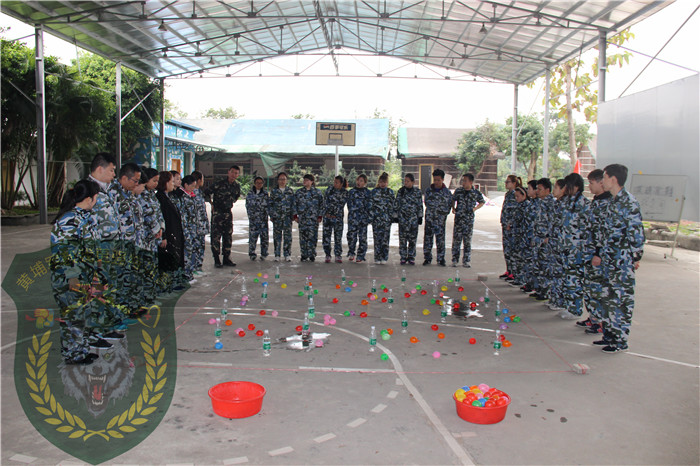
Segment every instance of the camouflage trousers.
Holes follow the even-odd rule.
[[[583,315],[584,297],[584,264],[571,258],[567,258],[565,262],[563,277],[560,283],[560,288],[564,306],[571,314],[578,316]]]
[[[433,239],[435,240],[437,255],[437,261],[440,262],[445,260],[446,249],[445,242],[445,219],[431,222],[426,220],[424,231],[424,241],[423,254],[425,260],[432,261],[432,255]]]
[[[323,217],[323,225],[322,244],[326,256],[331,256],[331,236],[333,239],[334,246],[333,250],[335,257],[342,257],[342,240],[344,225],[344,221],[342,217],[334,218]]]
[[[401,260],[406,261],[415,261],[416,251],[416,245],[418,234],[418,223],[410,225],[399,223],[399,251]]]
[[[256,257],[256,249],[258,238],[260,241],[260,253],[261,257],[267,257],[268,253],[269,237],[268,222],[259,222],[261,223],[253,222],[249,222],[249,255],[252,259]]]
[[[157,275],[157,255],[153,251],[145,249],[139,249],[138,254],[140,265],[141,291],[141,305],[146,306],[153,302],[157,295],[156,281]]]
[[[201,271],[204,259],[205,250],[206,246],[205,240],[206,234],[198,234],[195,241],[195,258],[194,271]]]
[[[471,243],[473,231],[474,218],[473,216],[469,218],[455,219],[453,230],[452,251],[452,263],[458,263],[459,261],[461,248],[463,243],[464,248],[463,261],[464,264],[471,262]]]
[[[381,222],[372,222],[374,255],[375,261],[388,261],[391,223]]]
[[[318,241],[318,223],[315,218],[311,221],[303,222],[299,222],[299,239],[301,255],[301,259],[308,259],[315,258],[316,254],[316,249]]]
[[[278,220],[273,222],[273,235],[274,253],[275,257],[281,257],[283,251],[283,256],[286,257],[291,256],[292,236],[292,223],[288,220]]]
[[[227,212],[217,212],[213,213],[211,223],[211,250],[214,256],[217,257],[223,253],[223,257],[227,258],[230,257],[232,243],[233,225],[233,217],[231,211]]]
[[[185,277],[188,281],[192,279],[194,275],[194,271],[197,270],[197,238],[196,234],[189,234],[185,233],[184,250],[184,273]]]
[[[603,316],[602,300],[604,300],[607,290],[606,281],[603,275],[600,267],[594,267],[589,263],[585,265],[584,274],[584,298],[587,311],[588,310],[591,321],[595,323],[601,323]]]
[[[549,288],[549,292],[548,296],[550,304],[558,307],[565,308],[566,306],[564,299],[563,281],[565,277],[564,268],[565,267],[563,257],[560,253],[555,253],[554,249],[550,255],[550,259],[547,266],[550,270],[548,288]]]
[[[108,306],[96,312],[102,312],[106,314],[100,320],[99,331],[104,331],[109,332],[114,325],[120,325],[122,320],[126,317],[124,308],[129,306],[131,300],[127,296],[130,291],[126,287],[130,286],[127,277],[127,267],[130,267],[128,261],[131,256],[128,248],[128,243],[117,241],[103,241],[98,244],[97,249],[97,254],[100,261],[101,261],[100,274],[102,278],[101,283],[106,288],[104,294],[109,297],[112,301],[120,304],[120,306]]]
[[[357,222],[349,222],[346,237],[348,245],[348,257],[352,257],[356,256],[356,259],[365,260],[365,257],[368,245],[367,240],[367,230],[368,224]],[[356,250],[357,246],[357,254],[355,254]]]
[[[531,266],[532,287],[539,291],[546,292],[549,281],[548,276],[549,267],[546,266],[550,249],[544,238],[540,237],[534,237],[534,245],[531,262],[532,268]]]
[[[74,320],[68,320],[64,319],[60,324],[61,355],[66,363],[76,363],[82,361],[89,352],[89,345],[90,329],[86,327],[84,321]]]
[[[616,345],[621,346],[627,345],[630,329],[634,305],[635,272],[633,268],[632,270],[617,270],[609,272],[608,279],[603,296],[600,301],[603,309],[602,321],[604,333],[604,338]]]
[[[515,243],[515,238],[512,232],[512,230],[508,230],[506,227],[502,227],[502,246],[504,258],[506,266],[508,272],[513,273],[513,260],[512,256]]]

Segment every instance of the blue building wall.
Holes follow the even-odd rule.
[[[178,164],[172,162],[179,159],[180,171],[183,176],[192,172],[195,168],[195,158],[194,153],[195,149],[194,134],[201,129],[174,120],[170,120],[165,123],[166,170],[171,170]],[[158,160],[160,128],[160,123],[153,123],[153,133],[150,137],[140,139],[132,149],[134,157],[124,162],[133,162],[145,167],[158,167]],[[185,154],[186,150],[192,152],[192,156],[187,167]],[[169,140],[168,137],[191,140],[191,144],[186,142]]]

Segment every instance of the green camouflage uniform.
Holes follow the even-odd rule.
[[[204,198],[212,204],[211,235],[211,250],[216,259],[222,252],[225,259],[230,259],[233,229],[233,218],[231,210],[234,204],[240,196],[240,186],[238,182],[229,183],[227,177],[218,181],[203,191]]]

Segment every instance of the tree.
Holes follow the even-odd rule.
[[[315,116],[311,114],[307,113],[305,114],[299,113],[291,116],[292,119],[309,119],[311,120],[315,119]]]
[[[398,135],[397,131],[398,127],[405,124],[406,122],[403,118],[399,117],[398,126],[396,124],[391,116],[387,116],[387,109],[381,110],[375,108],[372,115],[368,118],[377,119],[389,119],[389,134],[390,152],[397,148]]]
[[[491,122],[487,119],[484,123],[480,125],[473,131],[465,133],[459,140],[456,156],[456,165],[464,172],[471,172],[475,174],[479,172],[484,162],[489,155],[495,155],[499,148],[505,145],[507,137],[507,129],[497,123]]]
[[[202,118],[223,119],[239,119],[244,117],[244,114],[240,114],[232,107],[228,107],[226,108],[220,108],[216,109],[214,108],[210,108],[202,114]]]
[[[177,120],[181,119],[188,118],[188,112],[181,110],[177,104],[165,98],[165,117],[166,121],[171,119],[175,119]]]
[[[543,151],[543,126],[540,119],[533,115],[522,116],[518,114],[518,119],[519,129],[517,137],[517,160],[526,167],[528,180],[534,179],[537,168],[537,162]],[[504,134],[504,152],[508,153],[511,152],[511,147],[510,128],[512,124],[512,117],[509,117],[503,130]]]

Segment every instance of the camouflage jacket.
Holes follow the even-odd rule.
[[[398,215],[398,220],[400,225],[412,227],[417,227],[420,219],[422,219],[424,213],[422,197],[420,190],[415,187],[409,189],[405,187],[401,187],[397,192],[395,202],[395,209]]]
[[[559,252],[567,256],[569,264],[581,264],[590,261],[594,252],[590,246],[590,237],[591,233],[590,222],[590,202],[585,196],[581,195],[580,196],[566,197],[561,209],[561,232],[559,236]]]
[[[72,278],[80,278],[86,264],[94,262],[87,259],[94,243],[99,238],[91,212],[76,206],[56,220],[51,232],[51,249],[52,253],[51,264],[52,270],[65,276],[66,281]]]
[[[294,192],[290,187],[285,186],[284,190],[277,188],[273,189],[270,194],[270,207],[269,212],[272,222],[281,222],[286,225],[291,224],[294,208]]]
[[[599,246],[597,246],[603,242],[603,219],[612,199],[612,195],[608,191],[595,196],[591,202],[589,213],[590,217],[591,235],[590,237],[591,245],[595,255],[600,255]]]
[[[505,227],[509,225],[513,226],[513,219],[515,215],[515,211],[519,208],[518,205],[519,205],[515,198],[514,190],[513,190],[506,193],[504,197],[500,219],[501,227]]]
[[[345,188],[337,189],[331,186],[326,189],[324,196],[324,217],[340,219],[343,220],[345,215],[344,212],[345,205],[347,201],[348,192]]]
[[[144,190],[142,194],[137,197],[137,202],[141,208],[143,219],[143,230],[145,249],[156,251],[156,247],[160,240],[155,237],[159,231],[165,227],[164,220],[160,208],[160,204],[157,199],[154,191]]]
[[[256,193],[253,187],[246,197],[246,209],[250,225],[251,224],[259,225],[262,224],[267,225],[270,201],[267,191],[263,189]]]
[[[604,213],[602,217],[602,230],[597,247],[599,251],[603,266],[609,270],[620,270],[629,272],[634,270],[634,263],[642,259],[645,236],[642,221],[640,206],[634,197],[623,188],[619,193],[611,198],[608,209]]]
[[[212,213],[229,213],[233,206],[240,196],[240,186],[238,182],[229,183],[227,178],[223,178],[207,188],[203,190],[203,197],[212,204]]]
[[[537,211],[534,225],[534,235],[539,238],[549,238],[551,234],[552,222],[554,213],[555,199],[551,194],[539,200],[537,204]]]
[[[356,187],[349,190],[347,197],[348,215],[348,223],[359,224],[369,224],[370,220],[371,196],[371,191],[367,188],[358,188]]]
[[[531,230],[531,223],[529,219],[529,216],[533,209],[533,200],[527,197],[523,202],[517,203],[512,207],[508,207],[511,208],[509,220],[511,227],[511,233],[513,237],[515,249],[516,251],[521,252],[530,246],[532,233]]]
[[[371,223],[379,225],[390,225],[395,213],[395,208],[394,204],[395,198],[395,194],[393,190],[387,187],[385,188],[376,187],[371,192],[371,204],[370,211]]]
[[[481,192],[474,188],[468,191],[462,187],[458,187],[453,194],[453,202],[455,210],[455,221],[461,221],[473,219],[474,215],[473,209],[479,204],[486,203]]]
[[[136,238],[136,231],[133,207],[135,200],[133,194],[123,189],[119,181],[115,179],[110,186],[110,192],[113,199],[115,199],[115,204],[117,211],[120,225],[121,239],[131,242],[135,242]]]
[[[443,184],[442,189],[435,189],[432,183],[429,188],[427,188],[424,194],[425,212],[425,216],[426,222],[436,223],[437,222],[445,222],[447,215],[450,213],[452,205],[452,195],[448,188]]]
[[[186,242],[189,240],[198,236],[198,213],[194,194],[187,193],[182,187],[170,192],[172,201],[179,213],[184,237]]]
[[[323,196],[320,190],[315,187],[311,187],[308,191],[305,187],[300,187],[295,193],[294,214],[298,216],[298,220],[299,224],[305,224],[316,223],[318,218],[322,216],[324,207],[324,203]]]
[[[202,192],[199,188],[194,190],[195,196],[195,202],[197,209],[197,232],[198,236],[202,236],[206,235],[210,233],[210,223],[207,214],[206,209],[206,205],[204,197]]]
[[[560,249],[562,234],[562,223],[563,211],[566,207],[566,203],[567,197],[563,197],[558,200],[556,198],[554,204],[552,222],[551,234],[549,243],[552,253],[558,253]]]
[[[90,175],[89,179],[96,182],[100,185],[100,191],[98,194],[96,204],[90,212],[97,232],[98,239],[102,241],[111,241],[121,239],[121,234],[118,213],[115,200],[109,189],[109,185],[99,182]]]
[[[523,233],[520,234],[527,238],[527,244],[534,245],[534,229],[538,216],[540,199],[528,197],[523,203],[523,208],[524,210],[521,217],[522,229],[519,225],[518,229]]]

